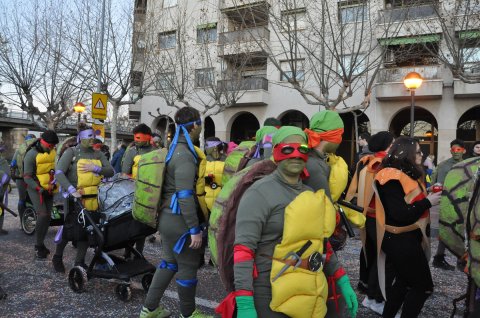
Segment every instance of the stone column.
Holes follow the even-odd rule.
[[[25,137],[28,133],[28,128],[13,128],[11,129],[3,132],[2,137],[4,144],[5,142],[6,150],[4,154],[4,155],[6,159],[10,160],[15,152],[23,141]]]

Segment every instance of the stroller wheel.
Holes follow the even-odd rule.
[[[68,279],[70,288],[75,292],[77,293],[81,293],[85,291],[86,287],[87,280],[88,280],[86,271],[83,267],[79,266],[75,266],[70,270]]]
[[[130,286],[127,284],[120,284],[115,287],[115,292],[118,298],[123,301],[125,302],[130,300],[132,295]]]
[[[142,278],[142,286],[145,292],[148,292],[149,289],[153,279],[153,273],[146,273]]]
[[[24,212],[21,221],[22,230],[28,235],[33,235],[35,231],[35,229],[37,217],[35,210],[30,207],[27,207]]]

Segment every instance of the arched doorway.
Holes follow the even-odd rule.
[[[282,126],[288,125],[290,126],[294,126],[298,127],[302,129],[308,128],[309,124],[309,120],[307,116],[303,113],[299,111],[295,110],[289,110],[279,116],[282,124]]]
[[[358,134],[356,133],[355,128],[355,118],[352,112],[345,113],[339,114],[344,123],[344,132],[342,136],[342,142],[337,150],[336,154],[344,158],[347,164],[351,167],[355,164],[357,149],[356,147],[357,135],[360,135],[361,133],[370,132],[370,124],[368,116],[364,113],[360,111],[356,111],[355,113],[357,120],[358,130]]]
[[[437,159],[438,144],[438,126],[437,121],[433,114],[424,108],[419,107],[415,107],[414,114],[414,136],[420,141],[420,145],[425,158],[428,155],[433,153]],[[405,107],[393,116],[390,125],[389,129],[396,137],[404,135],[409,136],[410,134],[410,107]]]
[[[480,106],[475,106],[470,109],[463,114],[460,118],[457,124],[456,138],[463,140],[469,152],[474,142],[480,140]]]
[[[211,118],[210,116],[209,116],[205,118],[204,127],[204,138],[215,137],[215,126],[214,122]]]
[[[233,120],[230,131],[230,140],[238,144],[242,141],[246,140],[250,140],[254,139],[256,132],[260,127],[259,121],[257,119],[254,115],[248,112],[241,113]]]
[[[175,125],[174,120],[170,117],[166,115],[160,115],[154,119],[153,124],[152,124],[154,132],[160,135],[161,136],[165,146],[169,145],[175,133],[176,126]]]

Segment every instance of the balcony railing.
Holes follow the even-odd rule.
[[[221,80],[217,82],[218,89],[221,90],[223,89],[228,91],[245,90],[263,90],[268,91],[268,80],[265,78],[242,78],[244,79],[232,80]]]
[[[27,112],[22,111],[18,110],[14,110],[4,107],[0,109],[0,117],[3,117],[15,119],[19,119],[30,120],[30,118]]]
[[[391,9],[379,10],[379,24],[385,23],[396,22],[407,20],[413,20],[431,17],[436,15],[436,4],[430,3],[431,4],[419,5],[418,6],[400,7]]]
[[[378,76],[378,82],[380,83],[399,82],[403,82],[404,77],[411,72],[417,72],[422,76],[424,80],[432,80],[441,79],[440,68],[438,65],[433,65],[429,66],[403,67],[383,69],[381,70]]]
[[[269,36],[270,32],[267,28],[262,26],[263,27],[257,27],[240,30],[236,31],[228,32],[224,32],[219,34],[218,43],[222,45],[225,44],[229,44],[242,43],[249,42],[257,40],[269,40]]]

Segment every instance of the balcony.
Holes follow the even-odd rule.
[[[403,100],[409,98],[410,92],[405,87],[403,83],[403,79],[409,72],[417,72],[425,79],[422,85],[415,93],[419,99],[437,99],[442,97],[443,91],[443,79],[440,66],[436,65],[432,65],[430,66],[403,67],[383,69],[380,71],[377,78],[376,94],[377,100]]]
[[[458,79],[454,79],[454,97],[457,98],[476,98],[480,97],[480,83],[471,84],[469,83],[462,82],[462,81]]]
[[[238,25],[243,25],[249,27],[264,25],[268,25],[270,5],[266,0],[261,1],[249,0],[220,0],[220,9],[224,16],[228,18],[229,22]]]
[[[403,21],[422,19],[432,17],[436,15],[436,11],[437,9],[435,4],[431,3],[422,5],[405,7],[400,7],[389,9],[380,10],[379,13],[380,23],[402,22]]]
[[[269,7],[268,1],[264,0],[220,0],[220,8],[225,11],[225,10],[229,10],[234,9],[234,10],[247,8],[256,7]]]
[[[238,91],[238,94],[240,97],[235,106],[263,106],[267,105],[268,93],[268,80],[265,78],[245,78],[237,80],[221,80],[217,82],[217,86],[219,90],[223,89],[229,91]]]
[[[378,26],[377,31],[377,38],[381,38],[385,37],[385,32],[388,32],[390,36],[399,37],[416,35],[441,33],[442,31],[441,25],[437,13],[438,7],[436,3],[431,3],[422,5],[406,7],[400,7],[389,9],[380,10],[377,22]]]
[[[218,41],[219,47],[218,52],[219,56],[224,56],[248,53],[263,52],[261,42],[269,41],[270,35],[269,31],[266,27],[262,26],[260,27],[250,28],[242,30],[229,32],[224,32],[219,34]]]

